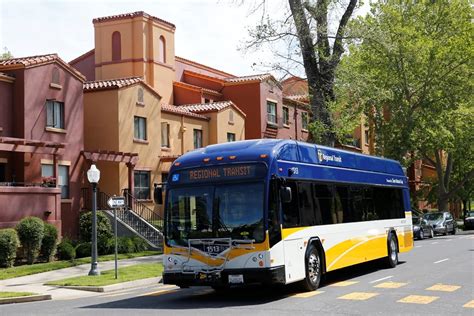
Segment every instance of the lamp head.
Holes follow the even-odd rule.
[[[87,172],[87,177],[89,182],[92,183],[98,183],[100,179],[100,170],[98,169],[97,168],[95,164],[92,164],[90,168]]]

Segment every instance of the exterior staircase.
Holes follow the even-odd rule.
[[[278,132],[278,126],[274,126],[274,125],[267,124],[266,128],[263,134],[263,138],[273,138],[273,139],[277,138]]]
[[[162,251],[163,247],[163,218],[143,203],[139,201],[128,192],[128,190],[124,190],[123,195],[125,198],[126,204],[124,208],[116,210],[117,218],[118,223],[119,223],[129,231],[142,238],[153,248]],[[114,218],[114,210],[108,206],[107,202],[111,196],[104,192],[98,190],[97,195],[97,210],[105,212],[110,218]],[[84,209],[91,210],[91,199],[92,197],[90,188],[83,188],[82,192],[84,204]]]

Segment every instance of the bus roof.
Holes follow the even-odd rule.
[[[404,172],[399,162],[394,160],[347,151],[315,144],[291,140],[269,139],[257,139],[217,144],[198,149],[185,154],[175,161],[179,164],[181,168],[203,166],[204,159],[208,160],[209,164],[232,162],[266,161],[270,165],[273,160],[282,160],[309,164],[322,165],[348,169],[352,169],[383,173],[392,175],[405,176]],[[222,157],[220,161],[216,159]]]

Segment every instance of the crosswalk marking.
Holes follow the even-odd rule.
[[[353,292],[340,297],[338,297],[338,299],[353,300],[366,300],[376,296],[380,294],[379,293],[363,292]]]
[[[358,281],[342,281],[340,282],[335,283],[329,285],[331,286],[338,287],[343,287],[352,285],[358,283]]]
[[[292,295],[291,296],[291,297],[300,298],[306,298],[310,297],[324,293],[324,291],[320,291],[318,290],[319,291],[315,291],[299,293]]]
[[[440,284],[436,284],[428,288],[425,290],[436,291],[453,292],[461,288],[461,286],[451,285]]]
[[[397,301],[397,302],[404,303],[423,304],[428,304],[440,298],[439,297],[433,296],[409,295]]]
[[[387,288],[394,289],[399,288],[408,284],[409,283],[392,282],[383,282],[385,283],[381,283],[374,286],[376,288]]]
[[[464,305],[463,306],[463,307],[470,308],[474,308],[474,300],[471,300],[471,301],[467,303]]]

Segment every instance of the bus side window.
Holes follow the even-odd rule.
[[[278,188],[277,181],[273,179],[270,184],[269,200],[268,207],[268,226],[270,246],[271,247],[277,243],[281,240],[281,234],[279,214],[278,199]]]
[[[320,216],[322,221],[323,225],[329,224],[333,224],[333,218],[331,214],[332,205],[333,201],[333,197],[332,190],[330,190],[330,185],[324,184],[314,184],[314,190],[315,206],[319,207]]]
[[[300,226],[313,226],[319,224],[316,217],[315,209],[313,205],[313,199],[312,188],[311,183],[305,182],[299,182],[298,185],[298,194],[300,217]]]
[[[293,197],[290,203],[282,203],[283,217],[283,227],[287,228],[290,227],[296,227],[300,226],[300,220],[298,204],[297,192],[297,187],[295,182],[287,182],[284,186],[290,187],[293,193]]]

